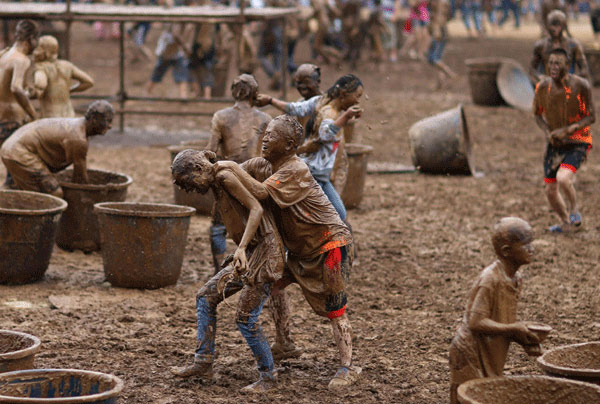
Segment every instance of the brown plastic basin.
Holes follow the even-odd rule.
[[[588,381],[600,384],[600,342],[589,342],[562,346],[552,349],[546,351],[542,356],[537,359],[539,366],[548,374],[579,380]]]
[[[0,330],[0,373],[29,369],[33,369],[35,355],[40,349],[41,342],[37,337],[21,332],[5,330]]]

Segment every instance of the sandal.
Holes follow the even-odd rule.
[[[554,225],[548,228],[548,230],[549,232],[554,233],[563,233],[564,231],[562,227],[562,225]]]
[[[359,376],[362,371],[362,368],[355,366],[351,366],[347,367],[343,366],[338,369],[338,370],[334,376],[329,383],[328,387],[330,390],[339,388],[343,388],[348,386],[352,384],[357,380]]]

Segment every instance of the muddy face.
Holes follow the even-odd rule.
[[[556,81],[560,81],[565,75],[567,71],[567,58],[563,55],[556,54],[552,54],[549,58],[548,65],[548,73],[551,78]]]
[[[300,94],[303,98],[308,99],[315,95],[319,94],[319,85],[316,81],[309,78],[304,78],[296,81],[296,88]]]
[[[342,109],[347,109],[354,105],[358,104],[359,101],[362,95],[364,90],[362,86],[359,86],[356,90],[341,95],[340,100],[340,104]]]
[[[288,140],[283,131],[282,124],[276,121],[272,121],[268,126],[266,130],[263,138],[261,151],[264,158],[272,163],[285,154],[289,150],[288,145]]]
[[[563,26],[561,22],[556,20],[549,23],[548,30],[552,38],[555,39],[560,38],[562,35],[563,30]]]
[[[101,136],[105,134],[109,130],[112,128],[112,115],[111,117],[99,118],[93,118],[86,121],[86,132],[87,136]]]

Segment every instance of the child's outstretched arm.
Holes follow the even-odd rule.
[[[503,335],[520,344],[525,345],[539,343],[537,335],[529,330],[526,323],[522,322],[508,323],[500,323],[490,319],[481,313],[476,312],[472,312],[470,316],[468,325],[470,330],[475,333],[497,335]]]

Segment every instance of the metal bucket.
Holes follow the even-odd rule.
[[[196,208],[197,214],[207,215],[211,215],[213,205],[215,200],[212,190],[210,190],[204,194],[202,194],[195,192],[187,192],[181,189],[177,185],[173,185],[175,204],[189,206]],[[171,155],[171,163],[179,152],[188,149],[204,150],[208,143],[208,139],[204,140],[189,142],[183,142],[179,145],[171,146],[167,148]]]
[[[59,404],[63,403],[76,404],[118,404],[118,397],[123,388],[123,381],[115,376],[98,372],[70,369],[41,369],[19,371],[0,374],[0,404],[16,403],[47,404]]]
[[[48,267],[54,244],[56,231],[61,213],[67,208],[67,202],[53,196],[36,192],[0,190],[0,284],[23,284],[37,281],[42,278]]]
[[[562,346],[546,351],[543,355],[537,359],[539,365],[545,372],[551,376],[557,376],[600,384],[600,342],[589,342]]]
[[[600,86],[600,49],[585,49],[584,53],[588,63],[589,68],[593,86]]]
[[[351,209],[357,207],[362,200],[364,193],[364,186],[366,181],[368,160],[369,156],[373,150],[373,147],[367,145],[348,143],[344,145],[348,156],[348,174],[346,183],[343,191],[341,197],[346,208]]]
[[[100,170],[88,169],[89,184],[72,183],[73,170],[69,169],[58,173],[57,177],[63,190],[63,198],[67,201],[69,206],[60,219],[56,241],[59,247],[68,250],[78,249],[87,252],[100,250],[100,239],[97,218],[93,211],[93,207],[96,203],[113,201],[118,202],[126,200],[128,186],[132,183],[132,178],[124,174],[116,173]]]
[[[33,369],[35,355],[40,349],[40,340],[35,336],[20,332],[5,330],[0,330],[0,373],[10,372],[20,370]]]
[[[465,62],[468,68],[468,78],[472,99],[475,104],[493,106],[502,105],[505,103],[501,95],[497,86],[497,75],[500,68],[505,59],[501,58],[493,58],[488,57],[484,58],[479,58],[467,59]]]
[[[507,104],[513,107],[526,111],[531,111],[535,92],[529,77],[519,63],[510,59],[505,59],[497,73],[497,87],[502,97]]]
[[[196,211],[192,207],[163,204],[112,202],[106,202],[94,205],[94,210],[98,216],[102,246],[103,265],[106,278],[113,286],[120,287],[153,289],[175,284],[179,278],[191,215]]]
[[[419,121],[411,126],[409,130],[409,135],[412,163],[423,173],[443,174],[474,175],[474,167],[472,162],[470,138],[467,123],[462,105],[455,108]]]
[[[569,404],[596,403],[600,402],[600,387],[592,384],[544,376],[536,376],[529,375],[525,376],[494,377],[471,380],[458,386],[458,399],[461,404],[547,404],[552,403]]]

